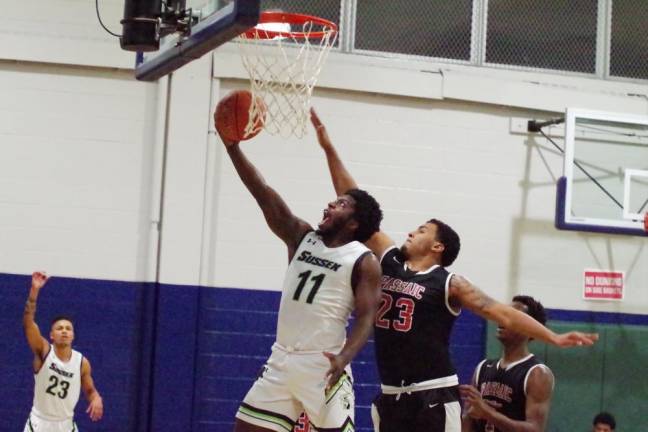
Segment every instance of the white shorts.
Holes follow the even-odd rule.
[[[245,397],[236,415],[241,421],[279,432],[290,432],[302,412],[306,412],[313,427],[342,432],[354,431],[354,397],[350,366],[345,367],[345,372],[337,383],[325,394],[326,379],[325,375],[330,367],[330,361],[320,352],[311,353],[288,352],[275,344],[272,349],[272,353],[258,378]]]
[[[49,421],[36,416],[31,413],[25,425],[24,432],[77,432],[79,431],[76,425],[72,419],[60,421]]]

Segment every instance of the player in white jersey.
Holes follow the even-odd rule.
[[[258,203],[271,230],[287,244],[289,265],[283,285],[276,340],[272,352],[259,377],[244,399],[236,415],[235,432],[290,431],[302,412],[306,412],[315,430],[348,432],[354,430],[354,400],[349,363],[364,345],[371,331],[380,296],[379,283],[381,272],[376,258],[362,243],[378,230],[382,214],[376,200],[367,193],[357,189],[348,191],[329,204],[316,231],[307,223],[294,215],[277,192],[267,185],[262,176],[242,153],[238,143],[222,139],[239,176]],[[347,318],[355,309],[355,324],[347,338],[346,332]]]
[[[82,354],[72,349],[74,338],[74,329],[72,321],[68,317],[58,316],[52,322],[50,336],[51,344],[43,337],[35,320],[36,303],[40,290],[49,279],[43,272],[35,272],[32,276],[32,282],[23,317],[23,324],[27,341],[34,355],[33,364],[35,383],[33,406],[23,432],[77,432],[78,430],[73,420],[75,408],[82,388],[89,403],[86,411],[93,421],[98,421],[103,416],[103,401],[93,382],[90,363]]]

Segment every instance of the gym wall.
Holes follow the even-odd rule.
[[[30,0],[9,6],[8,14],[30,10],[21,27],[4,31],[13,39],[0,48],[0,219],[0,286],[5,297],[0,318],[9,343],[0,360],[11,368],[0,379],[11,396],[0,408],[0,430],[16,430],[23,426],[32,398],[31,355],[22,334],[21,317],[31,271],[44,268],[54,277],[42,293],[37,319],[46,334],[51,316],[65,310],[77,317],[77,346],[92,362],[96,382],[105,399],[106,417],[100,424],[89,424],[80,401],[77,416],[80,429],[113,431],[230,430],[235,408],[270,350],[286,258],[284,246],[268,231],[258,207],[241,184],[212,129],[210,117],[215,102],[229,90],[246,86],[235,48],[226,46],[153,85],[136,82],[131,76],[132,56],[120,51],[116,40],[100,32],[90,2],[70,11],[67,3]],[[501,302],[520,292],[539,297],[548,308],[580,312],[648,315],[648,272],[645,239],[555,231],[553,227],[555,180],[562,172],[562,158],[543,139],[526,134],[515,120],[559,116],[566,106],[647,114],[648,100],[628,94],[645,94],[645,84],[417,62],[407,64],[332,54],[312,101],[359,184],[377,196],[385,211],[384,230],[400,245],[407,232],[433,216],[452,224],[462,236],[462,253],[451,270],[466,276]],[[321,219],[321,210],[334,196],[323,156],[312,133],[300,142],[262,135],[242,145],[272,186],[282,194],[295,213],[314,224]],[[591,267],[627,271],[627,295],[621,303],[586,303],[581,298],[583,269]],[[458,323],[452,349],[464,383],[484,351],[484,329],[482,321],[466,313]],[[368,405],[377,385],[370,344],[355,363],[359,430],[369,430]],[[101,1],[105,22],[118,22],[122,1]]]

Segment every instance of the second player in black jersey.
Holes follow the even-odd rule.
[[[545,430],[554,384],[554,377],[550,370],[528,351],[529,338],[523,335],[500,327],[497,331],[497,337],[502,344],[504,350],[500,359],[485,359],[476,367],[471,386],[461,386],[461,392],[466,400],[466,409],[463,421],[463,432],[500,432],[518,430],[540,432]],[[543,306],[530,296],[516,296],[513,300],[513,307],[525,312],[544,325],[546,319]]]
[[[501,326],[542,341],[559,346],[590,345],[597,339],[597,335],[574,332],[558,335],[517,309],[493,300],[465,278],[445,270],[457,257],[460,247],[459,236],[451,227],[437,219],[430,219],[409,233],[403,245],[397,250],[393,241],[381,230],[364,243],[380,258],[384,276],[381,285],[383,298],[375,323],[375,347],[381,382],[381,390],[372,407],[375,432],[421,432],[426,431],[459,432],[461,428],[458,381],[448,354],[450,332],[455,315],[464,307],[484,318],[495,321]],[[312,109],[311,118],[320,145],[325,152],[334,187],[338,193],[358,186],[340,159],[316,113]]]
[[[534,368],[543,364],[532,354],[528,354],[524,357],[509,364],[504,363],[501,359],[488,359],[481,362],[476,373],[476,387],[484,401],[498,412],[512,420],[526,420],[527,384],[528,375]],[[475,422],[477,431],[488,431],[493,432],[498,430],[490,420],[480,419]]]

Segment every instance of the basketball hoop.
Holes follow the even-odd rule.
[[[299,138],[305,136],[309,113],[311,96],[323,64],[337,37],[337,25],[327,20],[309,15],[279,12],[263,12],[260,17],[259,24],[239,36],[239,44],[244,65],[250,77],[251,92],[265,102],[266,115],[264,124],[248,124],[247,133],[253,133],[255,128],[263,128],[272,135],[278,134],[285,137],[293,135]],[[257,114],[263,107],[257,106],[257,97],[254,97],[249,119],[258,118]]]
[[[647,236],[648,234],[648,213],[645,213],[644,216],[644,230]]]

